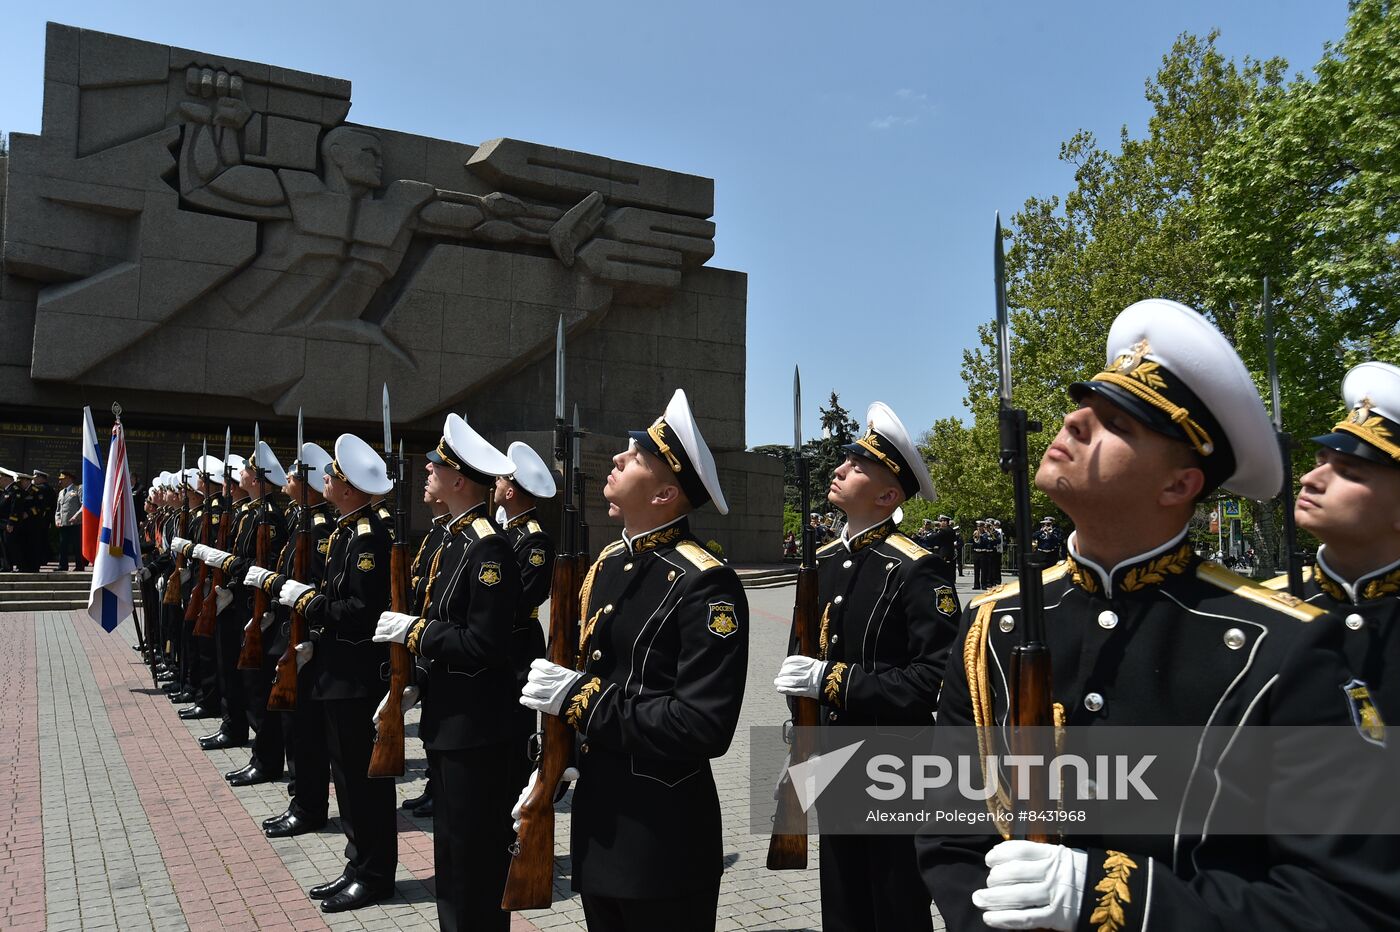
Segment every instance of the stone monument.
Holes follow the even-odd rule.
[[[561,315],[568,332],[567,398],[580,406],[594,524],[604,521],[597,488],[627,429],[649,424],[677,386],[688,390],[736,511],[730,518],[699,517],[701,536],[716,538],[736,560],[772,560],[780,552],[781,465],[744,450],[745,275],[705,266],[714,251],[712,180],[509,138],[468,145],[350,123],[351,82],[50,23],[47,36],[42,133],[12,135],[8,165],[0,159],[0,333],[0,390],[23,434],[46,424],[66,433],[82,405],[121,400],[129,427],[222,433],[224,423],[262,421],[265,434],[291,422],[300,407],[323,436],[349,428],[374,438],[383,382],[390,386],[396,420],[414,439],[432,440],[447,410],[458,411],[499,444],[526,436],[546,455],[553,417],[554,335]],[[146,468],[166,468],[174,432]],[[0,430],[0,459],[18,455]]]

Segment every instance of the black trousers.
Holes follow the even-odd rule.
[[[81,541],[82,529],[79,525],[58,528],[58,553],[59,571],[68,570],[70,554],[73,560],[73,568],[80,571],[86,567],[86,561],[81,550]]]
[[[372,717],[378,698],[326,700],[320,703],[325,712],[327,744],[341,822],[347,838],[347,875],[375,890],[392,889],[397,863],[397,815],[395,803],[395,781],[391,779],[372,779],[367,775],[375,733]]]
[[[247,692],[242,672],[238,670],[237,663],[242,644],[243,626],[247,620],[247,612],[241,610],[241,600],[236,597],[224,611],[219,613],[216,620],[215,644],[217,679],[222,698],[223,714],[221,730],[236,740],[246,740],[249,733],[248,702]],[[216,597],[211,588],[210,598]]]
[[[719,878],[716,877],[713,888],[697,893],[674,897],[650,899],[623,899],[581,894],[588,932],[653,932],[664,929],[668,932],[713,932],[716,925]]]
[[[310,677],[299,676],[296,710],[282,715],[287,734],[293,778],[290,788],[291,798],[288,811],[315,822],[323,821],[327,817],[331,768],[327,742],[327,715],[322,702],[311,698]]]
[[[446,932],[458,930],[495,930],[509,932],[510,914],[500,908],[510,861],[509,847],[515,839],[510,811],[520,790],[516,745],[504,743],[451,751],[427,751],[429,766],[436,784],[434,795],[434,857],[439,927]]]
[[[913,835],[865,836],[821,835],[820,868],[822,927],[827,932],[932,932],[931,897],[918,872]]]
[[[264,653],[262,666],[258,669],[241,671],[247,699],[247,719],[255,734],[250,764],[275,779],[283,773],[287,747],[285,738],[284,723],[287,716],[279,712],[268,712],[267,702],[276,673],[277,658]],[[269,632],[264,632],[264,637],[268,638]]]

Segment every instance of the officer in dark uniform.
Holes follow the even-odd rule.
[[[203,465],[186,469],[182,485],[183,498],[189,503],[189,520],[185,535],[171,537],[171,554],[185,558],[185,568],[180,576],[181,608],[175,618],[180,634],[186,691],[194,705],[179,712],[182,718],[204,718],[222,714],[221,725],[217,731],[198,739],[203,749],[230,745],[233,719],[229,716],[224,681],[218,663],[216,638],[196,636],[194,632],[198,619],[190,614],[190,602],[199,583],[199,563],[193,556],[194,543],[204,537],[206,523],[211,541],[217,532],[218,522],[230,520],[224,503],[213,501],[214,496],[204,483],[207,469],[223,469],[216,457],[206,457]],[[239,743],[246,741],[246,722]]]
[[[39,572],[39,553],[33,541],[33,532],[40,509],[40,504],[32,486],[32,476],[25,474],[17,474],[13,489],[9,516],[5,528],[7,548],[14,567],[22,572],[30,573]]]
[[[18,542],[14,540],[10,521],[18,496],[19,487],[16,480],[18,475],[15,471],[0,467],[0,571],[18,571]]]
[[[1057,562],[1064,557],[1064,540],[1054,523],[1054,518],[1047,516],[1041,520],[1041,526],[1032,536],[1032,549],[1039,553],[1044,555],[1048,562]]]
[[[440,552],[450,538],[448,527],[453,518],[446,506],[425,489],[423,499],[433,516],[429,530],[421,542],[410,567],[411,611],[420,617],[426,612],[425,603],[427,586],[436,570]],[[435,811],[433,800],[434,784],[431,766],[425,765],[425,782],[420,795],[403,800],[402,808],[420,817],[431,818]],[[415,657],[415,681],[419,688],[420,716],[430,700],[427,689],[431,662],[421,657]]]
[[[37,468],[33,473],[34,478],[32,490],[38,505],[37,520],[31,531],[40,566],[46,565],[53,559],[53,549],[50,544],[50,529],[54,527],[54,516],[57,504],[57,490],[50,484],[48,472]]]
[[[303,443],[299,457],[290,467],[283,490],[293,504],[293,531],[276,559],[273,571],[252,565],[245,572],[244,585],[261,587],[270,597],[276,619],[271,628],[269,655],[282,656],[291,642],[291,609],[277,601],[276,595],[287,580],[295,577],[296,554],[300,535],[308,536],[307,561],[302,573],[313,586],[323,585],[331,535],[337,523],[335,513],[320,492],[325,469],[333,457],[315,443]],[[281,714],[293,777],[288,789],[291,796],[287,810],[262,822],[264,833],[269,838],[290,837],[323,828],[327,820],[330,776],[330,763],[326,739],[325,711],[314,695],[312,676],[303,673],[312,648],[310,640],[293,646],[297,665],[297,688],[295,709]],[[307,483],[303,489],[300,468],[305,465]]]
[[[931,725],[950,645],[956,632],[959,604],[951,578],[951,566],[898,531],[893,515],[904,501],[918,494],[930,501],[935,495],[927,468],[903,424],[887,405],[877,401],[867,410],[867,434],[844,448],[847,458],[835,471],[828,499],[848,516],[842,536],[817,552],[819,602],[822,607],[818,657],[793,654],[783,661],[774,683],[780,694],[821,700],[823,726]],[[820,866],[823,928],[837,932],[864,930],[932,930],[930,897],[918,873],[912,835],[822,835]],[[833,735],[831,740],[843,745],[850,740]]]
[[[616,456],[603,490],[610,515],[624,523],[623,539],[606,546],[582,583],[579,671],[536,659],[520,702],[542,713],[560,716],[578,732],[576,785],[572,805],[572,885],[581,895],[589,930],[714,930],[724,850],[719,800],[709,761],[726,753],[737,725],[747,673],[748,605],[737,574],[707,551],[690,531],[687,514],[711,500],[722,515],[728,512],[713,460],[682,391],[677,390],[661,418],[645,431],[632,431],[630,447]],[[526,793],[539,773],[533,770]]]
[[[990,577],[989,555],[994,554],[995,544],[989,522],[986,518],[977,521],[976,527],[971,540],[972,559],[974,572],[974,587],[980,589],[988,588],[991,584]]]
[[[952,519],[946,515],[939,515],[931,539],[931,545],[926,548],[930,550],[950,567],[956,567],[958,576],[962,576],[959,549],[961,543],[957,528],[952,525]]]
[[[329,542],[324,580],[318,585],[291,579],[282,584],[278,598],[282,605],[304,613],[313,637],[301,684],[312,681],[311,697],[319,702],[325,714],[327,742],[342,825],[347,837],[347,864],[339,877],[308,890],[324,912],[351,910],[392,897],[397,860],[397,838],[393,780],[367,777],[375,734],[373,715],[384,688],[380,672],[388,660],[387,648],[372,641],[376,620],[390,606],[390,534],[370,505],[372,495],[385,495],[392,487],[384,461],[365,441],[348,433],[337,438],[334,458],[325,468],[325,497],[340,514]]]
[[[1318,445],[1315,468],[1303,476],[1295,508],[1296,525],[1322,540],[1314,567],[1306,569],[1304,592],[1297,595],[1330,613],[1326,624],[1340,627],[1337,635],[1356,681],[1347,688],[1361,710],[1365,701],[1378,707],[1381,721],[1400,723],[1400,442],[1400,368],[1381,362],[1366,362],[1349,371],[1341,388],[1349,413],[1329,434],[1313,438]],[[1264,584],[1273,589],[1287,588],[1287,575]]]
[[[1278,816],[1290,789],[1327,787],[1343,777],[1327,757],[1311,749],[1275,757],[1271,769],[1242,772],[1205,727],[1351,725],[1342,669],[1334,654],[1304,655],[1308,623],[1323,613],[1284,594],[1270,592],[1195,554],[1186,536],[1197,503],[1218,486],[1260,500],[1275,496],[1283,478],[1276,439],[1249,375],[1230,345],[1203,317],[1175,302],[1154,299],[1137,303],[1120,314],[1109,333],[1106,371],[1070,388],[1081,407],[1069,413],[1041,463],[1034,481],[1075,523],[1067,560],[1045,572],[1045,630],[1052,661],[1056,720],[1073,727],[1173,725],[1200,733],[1179,794],[1154,786],[1200,834],[1081,836],[1070,828],[1060,844],[942,835],[919,835],[921,870],[949,929],[1375,929],[1394,916],[1394,868],[1358,842],[1318,835],[1248,835],[1212,830],[1221,819]],[[952,725],[982,728],[991,753],[1005,753],[1002,736],[1010,699],[1005,672],[1021,636],[1019,585],[1012,583],[970,602],[942,688],[933,751]],[[1351,733],[1358,749],[1367,749],[1359,729]]]
[[[512,633],[520,597],[521,577],[509,542],[487,518],[487,495],[498,477],[512,474],[515,465],[454,413],[448,415],[438,447],[428,453],[426,490],[454,513],[435,571],[427,585],[424,616],[388,611],[380,615],[375,641],[404,643],[413,655],[430,660],[428,690],[433,697],[423,714],[419,729],[437,785],[434,801],[434,858],[439,923],[442,929],[508,930],[511,916],[500,907],[510,860],[511,829],[510,808],[519,768],[512,762],[526,738],[519,731],[518,690],[511,661]]]
[[[499,505],[502,529],[512,546],[521,575],[521,595],[512,632],[512,663],[516,672],[518,694],[525,686],[531,661],[546,654],[545,635],[539,620],[539,608],[550,596],[555,550],[554,544],[537,519],[536,507],[539,500],[548,500],[556,494],[557,486],[552,471],[534,449],[516,440],[506,451],[515,466],[512,476],[497,479],[494,498]],[[534,710],[521,706],[518,710],[522,740],[516,760],[519,767],[514,784],[518,786],[526,780],[533,765],[529,749],[530,739],[537,729],[537,717]]]

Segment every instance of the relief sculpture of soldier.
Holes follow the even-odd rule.
[[[186,90],[202,99],[182,102],[179,112],[185,123],[179,158],[179,182],[182,201],[197,208],[263,221],[263,254],[278,253],[296,275],[271,275],[260,262],[234,278],[223,290],[224,297],[247,314],[266,307],[271,328],[333,331],[339,337],[380,344],[399,355],[405,355],[380,326],[366,316],[378,291],[399,273],[414,235],[547,248],[566,266],[572,266],[576,249],[598,229],[606,209],[601,194],[591,193],[569,210],[529,203],[502,192],[480,195],[442,190],[429,183],[401,178],[383,185],[383,147],[378,135],[366,128],[342,124],[326,133],[319,143],[322,173],[251,165],[243,161],[244,130],[255,113],[243,96],[243,80],[235,74],[190,68]]]

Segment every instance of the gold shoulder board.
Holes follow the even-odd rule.
[[[321,513],[315,513],[313,516],[313,525],[323,525],[328,521],[325,515]]]
[[[834,550],[842,545],[842,541],[838,539],[830,542],[817,549],[817,555],[823,555]]]
[[[1006,583],[988,590],[970,601],[966,606],[970,608],[980,606],[989,602],[996,602],[1013,596],[1019,593],[1020,579],[1014,579]],[[1047,584],[1058,580],[1068,573],[1069,568],[1067,561],[1062,561],[1042,571],[1042,583]]]
[[[1286,589],[1288,585],[1288,574],[1284,574],[1259,583],[1262,587],[1272,590],[1281,591]],[[1311,581],[1313,577],[1313,567],[1311,565],[1302,567],[1302,577],[1305,582]]]
[[[691,541],[682,541],[676,548],[679,553],[684,556],[700,570],[705,571],[722,565],[720,561],[707,550],[699,545]]]
[[[1270,589],[1253,582],[1216,563],[1204,561],[1198,565],[1197,576],[1204,581],[1251,601],[1268,607],[1301,621],[1312,621],[1325,616],[1327,611],[1311,605],[1286,592]]]
[[[372,524],[368,518],[360,518],[357,523],[357,535],[367,535],[372,534]]]
[[[542,532],[542,527],[539,522],[531,518],[526,525],[528,533],[538,533]]]
[[[475,518],[472,523],[473,530],[479,539],[487,537],[495,533],[495,529],[487,519],[483,518]]]
[[[916,560],[931,553],[900,532],[894,532],[886,539],[886,543],[893,547],[902,554],[912,560]]]

